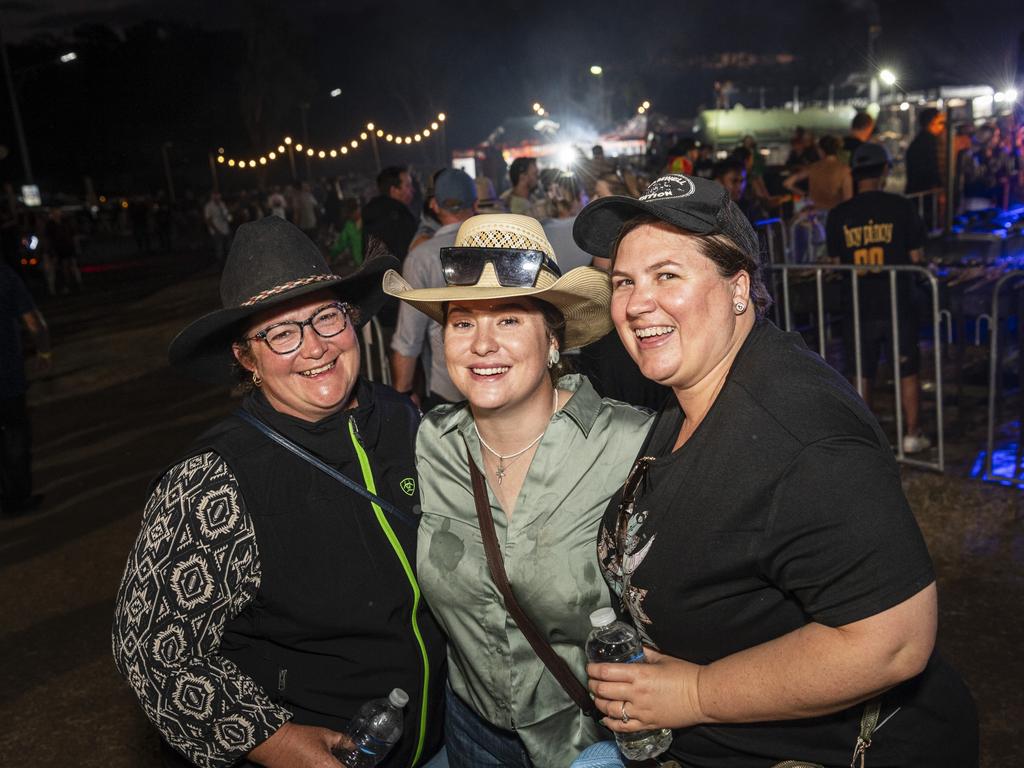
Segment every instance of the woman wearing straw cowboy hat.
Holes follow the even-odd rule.
[[[472,217],[460,227],[454,247],[440,250],[446,288],[414,289],[392,270],[384,276],[385,292],[411,304],[442,324],[447,371],[468,402],[438,407],[426,415],[416,441],[423,510],[416,558],[424,592],[449,639],[449,684],[445,743],[452,768],[498,766],[562,768],[599,735],[596,724],[578,708],[531,644],[530,635],[491,575],[499,565],[512,585],[512,597],[535,626],[542,645],[566,665],[566,674],[582,679],[589,614],[610,599],[597,571],[594,547],[595,526],[606,502],[625,479],[625,470],[648,429],[649,415],[631,406],[599,398],[585,377],[559,374],[560,350],[586,345],[610,330],[608,278],[600,271],[582,266],[562,276],[539,221],[525,216],[496,214]]]
[[[316,246],[294,226],[275,216],[239,227],[220,280],[223,308],[194,321],[171,343],[171,363],[204,380],[223,385],[238,376],[252,383],[240,409],[207,432],[154,485],[118,596],[113,635],[115,661],[163,738],[165,766],[341,766],[330,752],[344,742],[341,734],[361,704],[399,687],[409,694],[403,737],[382,765],[397,768],[431,764],[440,751],[444,660],[442,637],[422,601],[413,568],[417,501],[413,449],[418,416],[406,399],[361,377],[356,328],[381,306],[380,273],[398,262],[389,256],[369,257],[359,271],[345,277],[332,274]]]

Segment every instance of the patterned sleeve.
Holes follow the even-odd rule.
[[[145,713],[167,742],[202,768],[231,766],[273,733],[292,716],[287,710],[272,703],[263,690],[218,651],[225,624],[254,599],[260,585],[260,565],[252,521],[246,512],[236,479],[222,458],[212,451],[186,460],[166,473],[147,501],[141,531],[130,555],[116,601],[113,631],[113,649],[116,665],[133,689]]]

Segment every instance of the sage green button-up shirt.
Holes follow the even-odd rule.
[[[467,445],[479,467],[484,466],[469,407],[463,404],[437,408],[425,416],[417,437],[417,462],[423,513],[418,534],[417,571],[423,594],[448,636],[449,681],[455,693],[486,720],[501,728],[517,730],[536,768],[566,768],[584,747],[600,738],[595,724],[582,714],[545,667],[505,609],[500,593],[489,575],[476,513],[466,455]],[[555,414],[533,457],[510,522],[489,489],[491,510],[508,577],[519,603],[581,681],[586,682],[584,643],[590,630],[589,613],[611,603],[597,564],[596,543],[598,525],[610,497],[621,486],[654,417],[642,410],[616,401],[599,398],[588,380],[578,375],[560,379],[559,388],[576,392],[561,410]]]

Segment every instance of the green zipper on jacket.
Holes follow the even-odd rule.
[[[376,518],[402,565],[413,592],[413,606],[411,620],[412,629],[417,641],[423,660],[423,687],[418,738],[416,748],[410,766],[414,766],[422,754],[425,737],[428,702],[428,691],[430,671],[429,660],[424,642],[418,625],[417,618],[421,595],[417,580],[403,549],[381,508],[375,503],[371,502]],[[351,439],[360,464],[365,486],[372,493],[377,493],[374,479],[368,458],[361,444],[353,418],[349,417],[348,423]]]

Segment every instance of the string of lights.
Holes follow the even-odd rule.
[[[388,132],[378,127],[372,122],[368,122],[359,135],[346,142],[330,147],[313,147],[294,141],[291,136],[285,136],[277,147],[256,157],[245,158],[226,155],[224,147],[218,149],[216,160],[218,164],[241,169],[262,167],[285,157],[291,152],[312,158],[321,159],[344,157],[378,138],[396,145],[411,145],[429,138],[440,130],[446,120],[446,114],[441,111],[431,123],[419,131],[412,134],[404,135]]]

